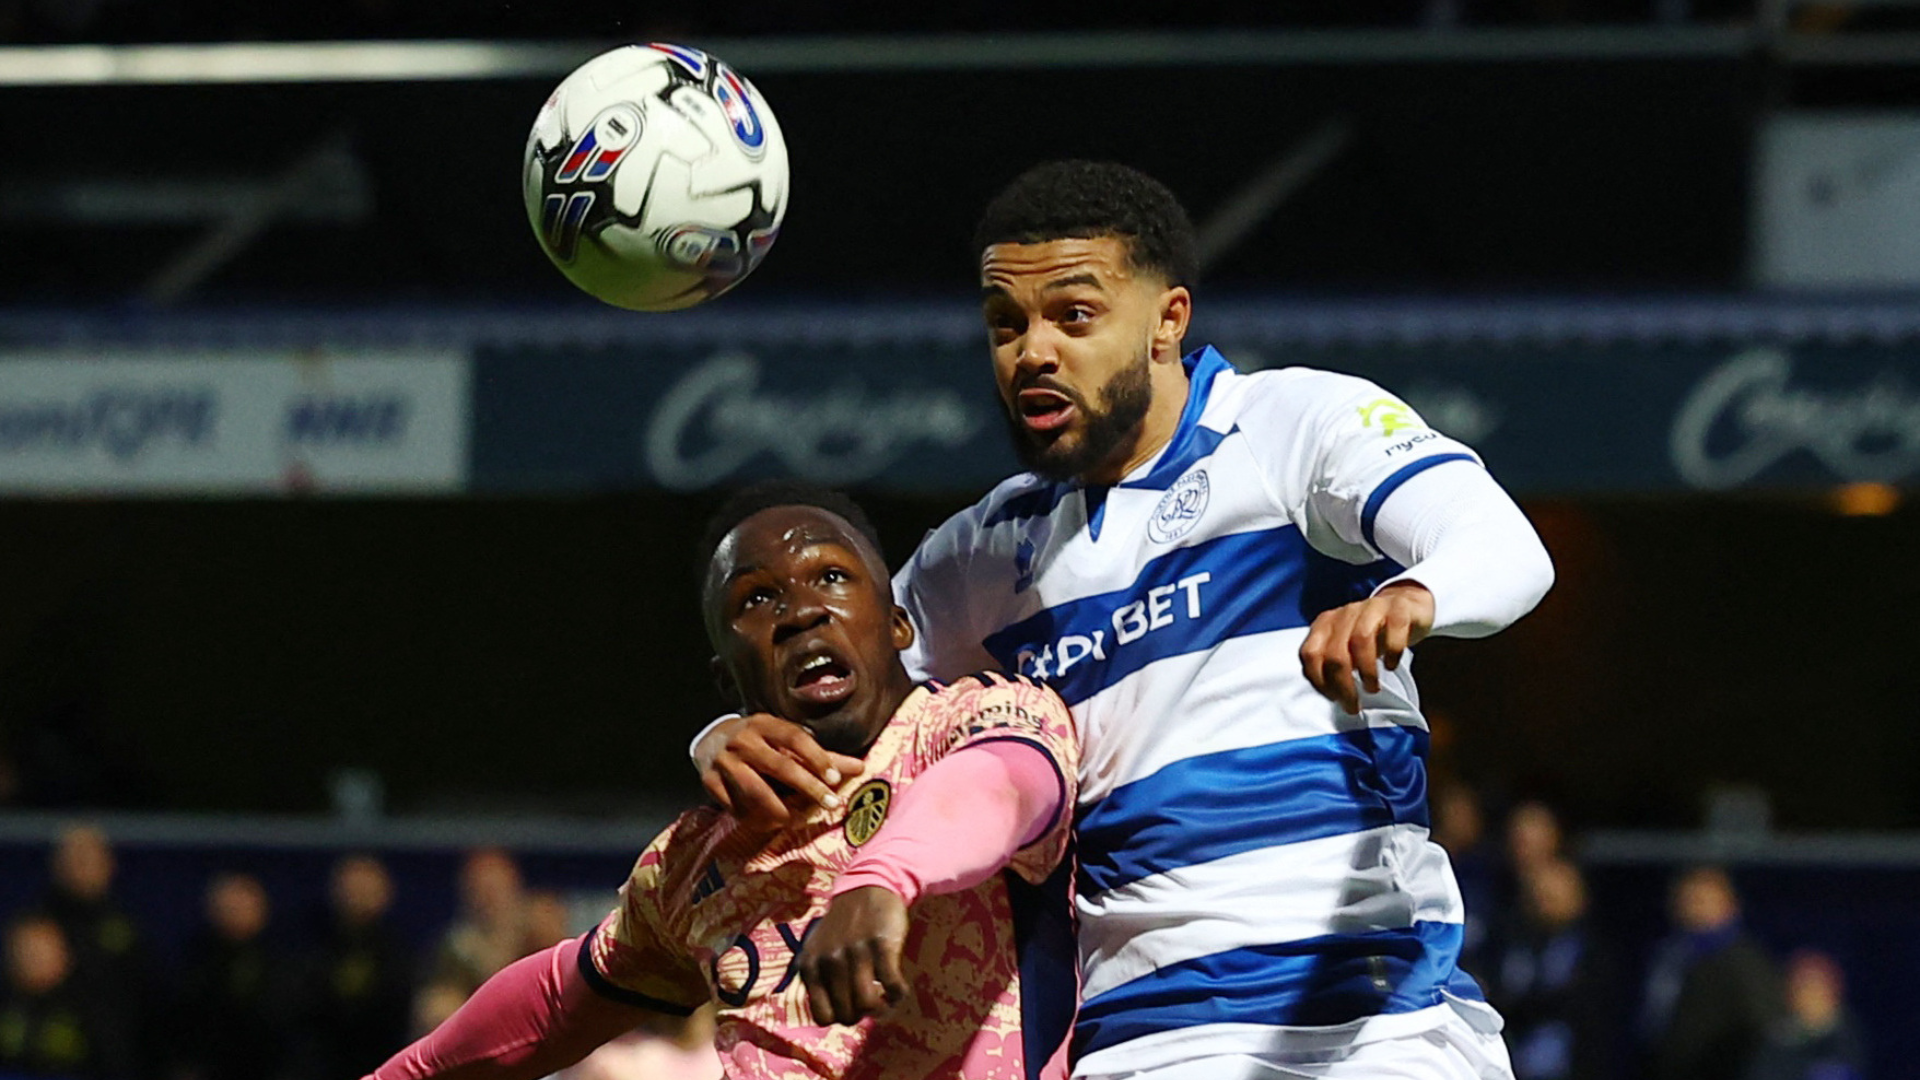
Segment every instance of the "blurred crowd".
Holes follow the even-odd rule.
[[[266,933],[275,918],[272,899],[257,877],[237,872],[216,873],[205,887],[203,925],[184,957],[163,971],[144,929],[116,898],[114,849],[99,829],[77,824],[53,846],[46,894],[6,921],[6,982],[0,990],[0,1080],[16,1076],[135,1080],[344,1080],[363,1075],[414,1036],[441,1022],[488,977],[516,959],[578,932],[562,896],[527,888],[513,857],[491,849],[469,852],[460,870],[458,914],[423,955],[404,946],[387,922],[395,888],[383,863],[365,854],[342,857],[333,866],[327,919],[304,936]],[[1506,1033],[1519,1080],[1646,1077],[1650,1080],[1854,1080],[1866,1076],[1863,1038],[1847,1007],[1844,974],[1832,957],[1809,949],[1777,955],[1747,929],[1735,880],[1720,866],[1692,866],[1671,879],[1667,935],[1650,956],[1626,955],[1592,920],[1587,881],[1557,811],[1542,801],[1519,801],[1493,825],[1473,788],[1442,782],[1433,793],[1433,832],[1452,856],[1467,906],[1463,962],[1507,1019]],[[711,1015],[699,1014],[623,1038],[565,1074],[565,1080],[714,1080]]]
[[[514,960],[573,935],[567,904],[557,894],[526,889],[516,862],[502,850],[474,850],[460,869],[460,912],[425,956],[406,947],[387,923],[395,888],[384,864],[369,855],[348,855],[333,865],[327,918],[307,935],[268,934],[275,915],[271,897],[256,876],[237,872],[216,873],[205,887],[203,925],[180,961],[162,965],[148,933],[116,897],[114,848],[100,829],[78,824],[65,831],[52,851],[46,894],[5,921],[6,984],[0,987],[0,1076],[92,1080],[345,1080],[365,1075],[414,1037],[442,1021],[491,975]],[[686,1021],[662,1017],[658,1026],[616,1041],[562,1075],[563,1080],[716,1080],[720,1067],[711,1046],[712,1016],[703,1012]]]
[[[1724,867],[1690,866],[1672,877],[1667,900],[1669,931],[1650,957],[1626,955],[1592,920],[1587,880],[1556,810],[1543,801],[1519,801],[1493,829],[1478,794],[1464,783],[1439,784],[1432,796],[1433,836],[1450,852],[1468,913],[1462,966],[1475,976],[1507,1020],[1506,1036],[1519,1080],[1587,1080],[1638,1076],[1652,1080],[1861,1080],[1868,1056],[1857,1023],[1846,1007],[1844,975],[1833,957],[1808,948],[1792,952],[1781,964],[1770,947],[1748,932],[1734,879]]]

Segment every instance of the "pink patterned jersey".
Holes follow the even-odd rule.
[[[591,973],[618,997],[680,1012],[715,998],[720,1006],[716,1044],[728,1077],[774,1080],[1035,1079],[1064,1038],[1075,1002],[1067,851],[1079,750],[1071,716],[1056,694],[1022,678],[976,674],[947,685],[924,683],[906,699],[867,754],[864,774],[845,785],[841,810],[817,809],[803,821],[771,837],[750,835],[715,807],[686,812],[646,849],[622,891],[622,903],[591,938]],[[885,1016],[852,1026],[816,1026],[794,960],[813,922],[824,914],[835,877],[884,823],[889,808],[925,769],[960,747],[1007,739],[1028,742],[1051,758],[1062,783],[1060,810],[1043,837],[1019,850],[1007,870],[970,889],[919,898],[912,908],[902,970],[914,993]]]

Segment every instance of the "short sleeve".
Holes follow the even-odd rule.
[[[1270,489],[1300,523],[1316,549],[1353,561],[1369,561],[1383,556],[1373,538],[1373,519],[1388,495],[1411,477],[1444,462],[1464,460],[1478,464],[1480,459],[1469,447],[1430,427],[1407,403],[1366,379],[1304,368],[1250,376],[1247,403],[1239,419]]]
[[[1059,865],[1066,853],[1078,788],[1079,738],[1072,714],[1056,692],[1023,677],[984,673],[968,676],[943,688],[921,736],[920,756],[922,769],[960,749],[996,741],[1010,740],[1027,743],[1045,754],[1054,767],[1060,786],[1059,812],[1040,838],[1018,851],[1008,867],[1033,884],[1042,881]]]
[[[663,930],[667,921],[662,906],[666,852],[673,833],[671,829],[653,842],[638,860],[627,882],[620,888],[620,903],[590,936],[582,970],[597,991],[617,1001],[679,1015],[689,1014],[712,997],[702,969],[690,958],[672,945],[672,937]]]

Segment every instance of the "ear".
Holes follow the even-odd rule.
[[[916,638],[915,630],[908,614],[903,607],[896,605],[892,607],[891,628],[891,641],[896,652],[905,650],[913,644]]]
[[[1153,331],[1152,356],[1155,361],[1178,362],[1182,357],[1181,346],[1190,322],[1192,302],[1191,292],[1184,286],[1171,286],[1161,295],[1159,317]]]
[[[728,703],[737,710],[742,711],[746,710],[744,694],[731,672],[718,655],[710,657],[709,664],[710,672],[722,700]]]

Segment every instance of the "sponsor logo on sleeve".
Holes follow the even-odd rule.
[[[1382,397],[1357,408],[1363,427],[1378,430],[1384,437],[1391,437],[1401,430],[1425,426],[1409,406],[1395,399]]]

